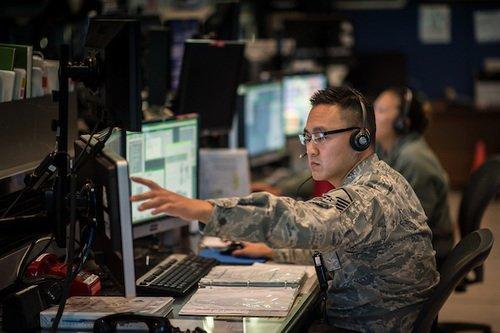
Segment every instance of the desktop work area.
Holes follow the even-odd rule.
[[[244,195],[250,193],[249,164],[247,150],[206,149],[201,155],[213,167],[200,172],[200,139],[216,135],[226,135],[232,130],[247,141],[236,142],[239,147],[250,147],[250,157],[268,154],[271,161],[282,159],[286,140],[284,132],[274,133],[273,128],[284,128],[282,100],[282,82],[256,84],[252,91],[236,96],[243,44],[230,42],[222,44],[204,40],[186,42],[178,96],[174,104],[177,116],[143,121],[139,105],[138,24],[133,20],[96,19],[91,21],[86,41],[87,57],[80,64],[61,59],[61,80],[70,77],[81,82],[93,94],[85,101],[102,115],[93,130],[76,138],[74,132],[76,104],[68,102],[68,86],[61,84],[58,98],[59,114],[44,111],[43,117],[58,117],[59,135],[53,138],[58,148],[46,156],[41,164],[32,166],[20,163],[6,170],[7,176],[3,187],[7,193],[2,210],[2,228],[21,224],[39,234],[10,242],[7,232],[4,241],[5,255],[0,264],[6,274],[3,282],[3,329],[10,331],[33,329],[40,326],[44,329],[90,329],[97,316],[89,319],[86,308],[96,310],[102,316],[131,309],[152,315],[166,314],[172,324],[184,330],[198,327],[208,332],[259,331],[264,327],[279,331],[300,330],[304,319],[316,310],[318,292],[316,277],[313,268],[261,265],[241,271],[241,285],[213,286],[213,280],[198,289],[198,283],[224,260],[219,252],[224,249],[212,248],[202,256],[196,256],[200,246],[194,245],[194,251],[184,248],[185,255],[169,256],[172,246],[199,240],[196,221],[188,223],[162,214],[156,215],[138,209],[139,204],[130,202],[129,197],[145,192],[145,186],[130,181],[129,177],[143,177],[188,198],[199,198],[200,174],[215,185],[241,183],[233,189],[225,187],[226,195]],[[212,87],[214,74],[209,71],[205,80],[200,77],[200,64],[210,61],[215,65],[224,57],[236,67],[231,70],[225,69],[227,80]],[[160,312],[135,307],[126,301],[112,301],[112,296],[121,296],[138,302],[148,300],[161,307]],[[224,86],[230,90],[214,104],[200,103],[212,89],[218,94]],[[20,110],[29,113],[37,98],[6,109],[12,116]],[[325,77],[320,74],[296,76],[304,82],[318,77],[325,87]],[[238,287],[249,295],[240,294],[230,303],[231,288]],[[50,147],[50,125],[40,130]],[[125,51],[124,63],[115,64],[111,59]],[[231,129],[235,112],[245,121]],[[157,252],[149,241],[160,240],[162,250]],[[265,260],[247,260],[230,262],[247,265]],[[304,121],[304,116],[290,113],[295,123]],[[251,141],[257,131],[264,131],[260,141]],[[226,168],[226,174],[214,177],[221,165]],[[211,197],[218,192],[202,186]],[[23,133],[29,133],[33,128],[20,126]],[[37,132],[27,136],[25,142],[32,141]],[[202,108],[210,110],[187,114],[186,110],[196,111]],[[287,276],[293,272],[298,277],[289,281]],[[302,84],[299,92],[311,90]],[[237,108],[238,100],[245,100],[241,108]],[[251,303],[255,293],[262,295]],[[26,154],[25,159],[33,158],[33,154]],[[144,321],[139,315],[133,320]],[[239,319],[227,320],[228,315]],[[255,94],[265,96],[261,101]],[[215,109],[222,117],[215,117]],[[21,314],[22,322],[14,314]]]
[[[360,75],[352,69],[363,64],[354,46],[353,20],[338,12],[322,16],[289,15],[279,10],[234,2],[216,3],[209,18],[188,19],[172,8],[157,16],[153,7],[137,8],[137,15],[125,15],[117,9],[124,5],[130,14],[134,5],[127,2],[110,10],[109,3],[87,15],[59,40],[50,34],[46,46],[0,44],[0,51],[12,60],[9,71],[22,78],[10,94],[14,100],[1,103],[0,143],[0,190],[0,298],[3,330],[12,331],[73,329],[77,330],[108,329],[117,324],[130,329],[176,326],[172,331],[221,332],[315,332],[322,327],[360,331],[432,331],[439,311],[455,289],[464,288],[470,281],[464,278],[472,269],[480,282],[484,277],[483,266],[494,240],[489,230],[478,230],[483,210],[469,215],[474,197],[489,202],[497,192],[497,159],[489,159],[472,176],[460,211],[461,238],[454,250],[439,258],[436,268],[429,227],[425,224],[428,206],[417,192],[423,188],[403,177],[405,170],[370,153],[375,137],[385,129],[380,121],[381,99],[364,99],[391,82],[404,87],[405,93],[388,96],[399,112],[397,122],[385,122],[402,138],[413,139],[414,111],[420,93],[405,86],[415,79],[399,72],[405,65],[400,55],[390,61],[394,66],[387,76]],[[342,181],[325,172],[339,166],[345,168]],[[449,237],[449,230],[432,229],[434,239]],[[331,118],[340,110],[353,113],[351,117]],[[34,61],[19,72],[20,58]],[[58,63],[56,83],[50,68]],[[25,72],[33,75],[23,85],[22,76]],[[326,180],[327,190],[322,189],[317,180]],[[10,40],[21,43],[22,39],[14,34]],[[319,114],[328,105],[332,112]],[[436,132],[431,123],[430,140]]]

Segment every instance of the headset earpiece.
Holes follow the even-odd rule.
[[[350,137],[350,142],[351,146],[355,151],[359,151],[360,152],[365,150],[370,146],[371,142],[370,134],[368,130],[364,128],[353,131]]]
[[[405,93],[401,97],[401,106],[400,111],[398,116],[394,122],[393,127],[397,134],[401,135],[409,133],[409,127],[407,121],[409,117],[409,112],[413,99],[413,93],[410,88],[406,88]]]
[[[353,88],[352,91],[357,97],[362,110],[362,128],[357,130],[353,131],[350,137],[350,144],[352,148],[356,151],[360,152],[365,150],[369,148],[371,144],[371,140],[370,131],[368,130],[367,121],[366,108],[359,93],[357,93]]]

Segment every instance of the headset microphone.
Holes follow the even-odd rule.
[[[306,151],[305,153],[304,153],[300,155],[299,156],[300,160],[301,159],[306,156],[308,155]]]

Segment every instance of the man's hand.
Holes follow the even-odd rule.
[[[241,256],[255,258],[265,258],[272,259],[272,249],[263,243],[258,243],[242,242],[244,246],[242,249],[234,250],[231,254],[235,256]]]
[[[131,177],[131,180],[137,183],[147,186],[149,191],[131,197],[130,200],[134,202],[146,201],[139,206],[139,210],[142,211],[152,209],[152,214],[155,215],[163,213],[189,221],[193,220],[197,220],[204,223],[208,221],[213,211],[213,206],[207,201],[188,198],[167,190],[150,180],[138,177]]]

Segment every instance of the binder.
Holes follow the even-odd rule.
[[[300,286],[306,277],[306,270],[304,266],[299,266],[285,265],[281,266],[260,264],[262,265],[242,266],[238,266],[222,265],[216,266],[203,278],[199,282],[199,287],[212,286],[239,286],[246,287],[250,286],[255,287],[289,287],[296,288]]]
[[[13,96],[13,100],[18,100],[23,99],[25,95],[26,79],[26,70],[21,68],[14,68],[15,75],[14,88]]]
[[[270,316],[283,317],[287,315],[292,306],[302,284],[307,275],[307,268],[303,266],[258,264],[251,266],[215,266],[199,283],[199,288],[179,312],[180,315],[207,315],[248,316],[256,317],[261,316]]]
[[[11,101],[13,97],[15,78],[15,71],[0,70],[0,102],[9,102]]]
[[[26,83],[24,87],[25,89],[25,98],[31,98],[31,83],[32,67],[33,47],[30,45],[6,44],[0,43],[0,47],[7,47],[16,49],[15,54],[13,68],[21,68],[26,70]]]
[[[15,53],[15,49],[10,47],[0,47],[0,70],[4,70],[11,71],[13,70]]]
[[[222,315],[227,316],[276,317],[283,317],[287,316],[298,293],[298,288],[275,288],[253,287],[213,287],[209,288],[200,288],[195,293],[179,312],[180,315],[205,315],[209,316]]]

